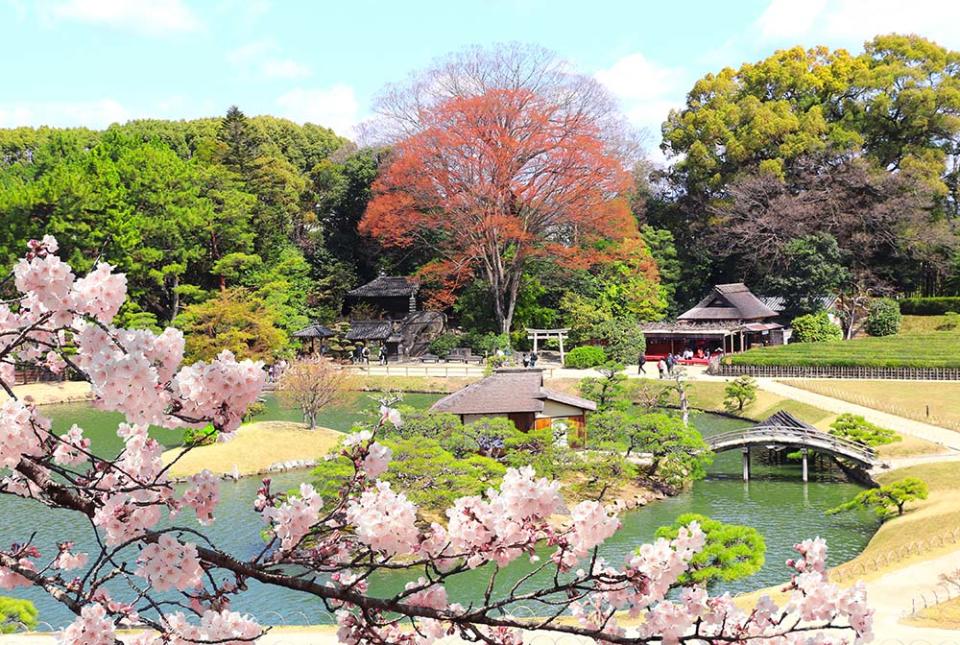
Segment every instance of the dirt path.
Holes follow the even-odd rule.
[[[769,378],[758,378],[757,383],[760,388],[769,392],[839,414],[844,413],[852,413],[862,416],[872,423],[895,430],[900,433],[916,437],[960,452],[960,433],[937,426],[909,419],[831,397],[797,388]]]
[[[942,595],[942,585],[938,585],[940,574],[960,569],[960,549],[949,554],[892,571],[871,582],[866,583],[868,602],[876,611],[874,631],[876,636],[875,643],[917,643],[960,644],[960,631],[910,626],[898,622],[912,611],[912,602],[922,594],[930,596],[935,588],[939,588]]]

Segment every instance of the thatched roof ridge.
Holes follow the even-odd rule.
[[[759,320],[776,317],[778,313],[767,306],[751,292],[745,284],[741,283],[716,284],[712,291],[695,306],[678,317],[678,321],[700,322],[728,320]]]

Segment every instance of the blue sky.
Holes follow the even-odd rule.
[[[86,125],[94,128],[137,117],[187,118],[222,114],[231,103],[250,114],[268,113],[329,126],[345,134],[368,114],[372,96],[386,83],[399,80],[439,56],[471,44],[489,44],[515,40],[547,46],[611,87],[631,120],[650,132],[649,147],[657,146],[659,124],[701,74],[762,57],[783,46],[823,44],[857,50],[871,35],[893,31],[920,33],[960,50],[960,2],[928,0],[752,0],[663,2],[583,0],[386,1],[231,0],[0,0],[0,35],[5,48],[0,79],[0,125]]]

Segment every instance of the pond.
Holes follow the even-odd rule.
[[[672,523],[680,513],[699,512],[719,520],[753,526],[764,535],[767,545],[766,564],[757,575],[717,588],[735,593],[785,582],[789,576],[783,562],[792,555],[791,546],[804,537],[822,536],[829,542],[831,565],[840,564],[860,553],[878,526],[871,515],[854,513],[825,517],[824,511],[855,494],[860,488],[829,473],[812,472],[809,484],[802,483],[798,465],[765,465],[755,458],[750,483],[742,482],[739,450],[718,455],[706,478],[681,494],[623,515],[623,528],[601,547],[602,555],[617,566],[638,545],[651,539],[658,527]],[[36,531],[35,540],[45,554],[55,551],[58,539],[77,538],[77,551],[92,550],[89,526],[75,514],[60,510],[38,512],[35,503],[0,495],[0,544],[23,540],[28,532]],[[234,482],[222,481],[217,523],[204,530],[216,545],[243,558],[251,556],[263,546],[258,534],[264,525],[250,506],[260,483],[257,477]],[[233,609],[249,613],[265,624],[314,624],[332,621],[318,600],[251,582],[249,590],[234,600]],[[119,415],[93,410],[87,403],[45,407],[57,429],[66,430],[71,423],[79,423],[96,442],[113,442]],[[376,403],[367,395],[359,395],[349,405],[329,411],[319,423],[344,430],[371,413]],[[18,589],[15,594],[36,602],[45,628],[58,628],[73,620],[69,612],[38,589]],[[451,599],[465,604],[479,596],[486,584],[486,571],[480,570],[460,576],[447,585]],[[704,436],[741,427],[744,423],[716,415],[700,414],[692,418]],[[380,595],[399,590],[410,578],[394,573],[372,580],[370,592]],[[268,397],[265,411],[257,418],[267,420],[299,420],[297,411],[282,408],[274,397]],[[530,570],[526,559],[514,563],[498,575],[498,586],[510,585]],[[289,489],[310,477],[307,471],[274,476],[275,490]],[[407,395],[405,404],[427,406],[439,397],[432,395]],[[168,431],[158,430],[156,436],[169,446],[177,443]]]

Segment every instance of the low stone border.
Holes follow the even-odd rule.
[[[791,365],[787,366],[732,364],[713,364],[708,370],[709,374],[719,376],[733,376],[748,375],[758,377],[783,378],[828,378],[878,380],[960,380],[960,368],[931,368],[885,367],[823,366],[807,366]]]

